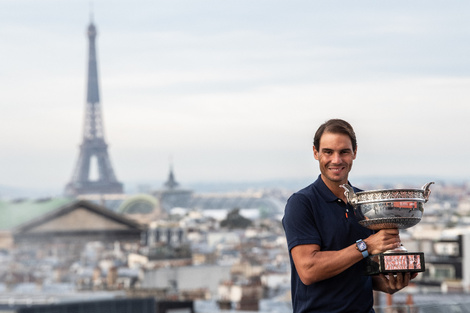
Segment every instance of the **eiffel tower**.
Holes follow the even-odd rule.
[[[87,32],[89,43],[88,68],[87,97],[83,138],[77,163],[71,181],[65,186],[65,194],[68,196],[76,196],[90,194],[119,194],[123,193],[123,187],[122,183],[118,182],[111,164],[106,143],[104,137],[103,123],[100,102],[98,82],[98,75],[96,54],[95,39],[97,34],[95,25],[91,21]],[[98,171],[98,175],[97,179],[92,179],[90,174],[94,163]]]

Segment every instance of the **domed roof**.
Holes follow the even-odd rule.
[[[154,196],[146,194],[139,194],[130,197],[123,202],[118,208],[118,212],[125,214],[149,214],[155,211],[155,209],[159,208],[159,201]]]

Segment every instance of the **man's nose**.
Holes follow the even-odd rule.
[[[341,153],[334,153],[333,156],[333,160],[331,160],[335,163],[341,163],[342,161],[340,154]]]

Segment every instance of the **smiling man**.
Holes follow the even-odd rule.
[[[349,184],[348,177],[357,153],[357,144],[355,132],[348,122],[338,119],[332,119],[321,125],[315,133],[313,150],[314,158],[318,160],[321,174],[314,183],[295,193],[288,200],[282,222],[285,230],[291,263],[291,287],[293,312],[373,312],[373,289],[391,294],[407,286],[411,278],[409,273],[386,276],[382,274],[375,276],[363,276],[364,260],[369,255],[376,254],[398,247],[400,243],[398,229],[381,230],[376,233],[359,225],[351,205],[347,203],[342,184]],[[361,190],[353,187],[356,192]]]

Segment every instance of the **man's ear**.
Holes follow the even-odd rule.
[[[316,149],[314,145],[313,147],[313,151],[314,157],[316,160],[319,160],[319,153]]]

